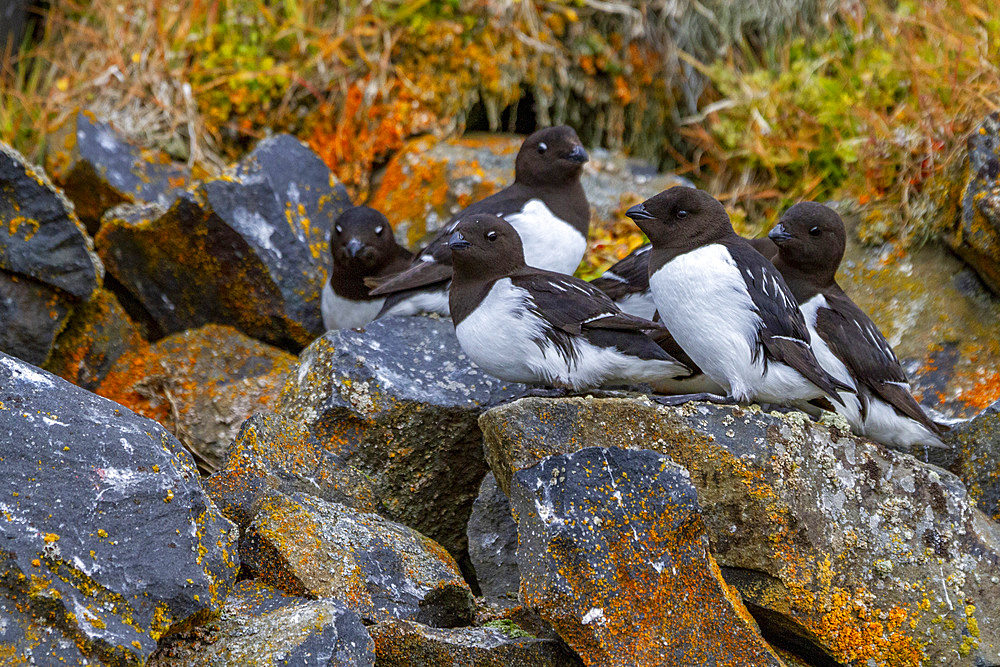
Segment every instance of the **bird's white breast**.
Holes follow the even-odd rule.
[[[321,309],[324,326],[327,330],[362,327],[373,321],[381,309],[385,299],[379,299],[356,301],[339,296],[334,292],[328,280],[322,291]]]
[[[522,241],[526,264],[531,267],[572,275],[579,265],[586,250],[586,238],[582,233],[570,224],[558,217],[539,199],[530,199],[519,212],[505,215],[505,220],[516,230]]]
[[[854,387],[857,391],[857,385],[852,375],[840,358],[833,353],[826,341],[817,331],[817,322],[819,310],[823,308],[830,309],[823,294],[818,294],[799,306],[810,333],[810,343],[815,356],[821,367],[831,376],[849,386]],[[844,401],[845,405],[834,404],[837,410],[850,424],[857,433],[862,433],[861,405],[856,393],[842,391],[838,393]]]

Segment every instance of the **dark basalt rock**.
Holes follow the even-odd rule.
[[[91,660],[114,664],[142,664],[155,649],[158,638],[181,626],[198,622],[216,612],[232,585],[238,569],[235,550],[236,528],[219,515],[202,490],[192,461],[178,441],[155,423],[12,357],[0,354],[0,479],[0,505],[6,520],[0,522],[0,587],[7,589],[3,607],[18,618],[14,622],[21,628],[32,625],[53,628]],[[49,640],[32,652],[36,664],[58,664],[46,653]],[[0,655],[25,648],[16,631],[0,649]]]
[[[34,365],[43,365],[50,355],[57,336],[68,320],[74,299],[70,298],[64,293],[37,280],[21,275],[13,274],[0,269],[0,349]]]
[[[277,412],[304,425],[326,448],[369,477],[390,517],[414,528],[442,544],[456,557],[470,581],[474,581],[468,559],[466,529],[473,502],[487,469],[477,419],[483,410],[523,394],[525,386],[501,382],[473,366],[460,348],[450,321],[432,318],[414,317],[377,320],[362,330],[331,330],[301,353],[299,370],[293,373],[281,396]]]
[[[299,667],[373,667],[375,663],[374,644],[359,616],[334,599],[311,600],[285,594],[256,580],[245,580],[238,583],[225,603],[220,618],[209,627],[167,639],[147,663],[147,667],[284,667],[293,665]]]
[[[762,637],[740,600],[730,592],[709,550],[709,539],[688,472],[668,458],[651,451],[592,447],[544,458],[535,465],[516,471],[510,479],[511,503],[517,518],[519,539],[517,556],[522,575],[521,596],[526,605],[537,609],[588,665],[745,665],[781,667],[782,663]]]
[[[949,469],[958,475],[968,488],[970,495],[981,510],[995,521],[1000,521],[1000,478],[997,467],[1000,460],[1000,400],[970,420],[955,425],[945,438],[946,442],[950,447]]]
[[[228,324],[254,337],[296,352],[324,331],[320,313],[320,298],[328,263],[327,235],[335,219],[350,203],[346,192],[319,158],[294,138],[284,135],[265,140],[230,172],[182,193],[166,212],[155,206],[120,206],[108,212],[97,238],[98,249],[115,278],[137,299],[166,334],[210,323]]]
[[[78,111],[56,130],[49,143],[51,147],[47,156],[47,166],[53,178],[63,189],[69,199],[73,201],[77,214],[91,234],[96,234],[102,215],[109,209],[121,203],[154,203],[167,207],[190,180],[190,169],[185,165],[173,163],[167,155],[145,150],[128,142],[106,123],[99,121],[90,111]]]
[[[291,594],[313,597],[329,597],[343,601],[366,621],[377,622],[393,618],[404,618],[447,627],[468,624],[474,613],[471,593],[452,557],[433,541],[411,529],[374,514],[362,512],[306,494],[287,495],[271,490],[261,502],[253,519],[241,533],[239,549],[244,568],[265,582]]]
[[[493,473],[489,472],[484,478],[473,506],[467,529],[470,559],[475,570],[477,581],[483,595],[492,598],[516,598],[521,583],[516,557],[517,541],[517,525],[512,516],[509,500],[499,488]]]

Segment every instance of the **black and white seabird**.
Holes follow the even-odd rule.
[[[467,355],[487,372],[503,380],[580,390],[606,385],[653,384],[659,380],[689,375],[691,371],[667,353],[643,332],[661,330],[663,326],[621,312],[607,295],[588,283],[567,275],[526,266],[520,236],[503,218],[487,214],[476,214],[462,218],[448,239],[455,267],[450,293],[451,313],[459,343]]]
[[[708,376],[727,391],[729,400],[742,402],[757,401],[780,404],[798,404],[827,397],[838,403],[842,400],[836,392],[840,384],[822,369],[809,345],[809,333],[792,294],[777,270],[749,243],[735,233],[723,205],[704,191],[686,187],[673,187],[629,209],[627,213],[650,238],[649,283],[660,317],[680,346]]]
[[[566,125],[538,130],[524,140],[516,158],[514,183],[501,191],[461,210],[418,255],[408,269],[377,284],[372,294],[389,296],[379,317],[393,315],[412,315],[421,312],[448,314],[448,285],[452,271],[451,252],[447,241],[459,220],[469,214],[486,213],[501,216],[515,229],[523,244],[525,260],[529,266],[572,275],[586,252],[590,221],[590,208],[579,178],[588,156],[574,130]]]
[[[611,297],[623,311],[647,319],[655,319],[656,306],[649,288],[649,274],[648,269],[650,244],[643,244],[591,282]],[[747,239],[751,245],[766,258],[770,260],[777,252],[777,247],[768,237]]]
[[[361,206],[348,209],[337,219],[330,234],[330,249],[332,261],[328,279],[322,291],[321,308],[324,326],[327,330],[334,329],[362,327],[373,320],[384,304],[384,298],[371,295],[363,279],[397,273],[409,266],[413,254],[396,243],[388,220],[380,212],[368,207]]]
[[[774,265],[782,274],[797,300],[811,334],[812,346],[818,360],[826,371],[843,383],[855,388],[856,393],[841,392],[844,404],[835,406],[851,425],[854,432],[884,444],[905,447],[917,445],[943,446],[938,425],[930,420],[912,396],[906,376],[892,348],[872,320],[849,298],[836,281],[835,274],[845,251],[846,237],[845,226],[839,215],[830,208],[814,202],[801,202],[788,209],[769,235],[779,249]]]

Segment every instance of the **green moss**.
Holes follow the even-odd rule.
[[[499,630],[509,637],[514,638],[526,638],[535,639],[536,636],[524,630],[510,619],[495,619],[484,624],[483,627],[491,628]]]

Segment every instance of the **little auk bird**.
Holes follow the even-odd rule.
[[[383,281],[369,281],[376,285],[371,294],[388,297],[379,317],[393,315],[412,315],[421,312],[436,312],[446,316],[449,312],[448,287],[452,272],[451,250],[448,241],[459,220],[468,214],[485,213],[501,216],[515,229],[523,244],[525,261],[531,267],[572,275],[580,263],[586,250],[590,221],[590,208],[580,180],[584,164],[589,158],[574,130],[566,125],[539,130],[525,139],[516,157],[514,183],[497,193],[472,204],[455,215],[404,271]]]
[[[668,354],[643,332],[662,330],[661,325],[623,313],[608,296],[585,281],[567,275],[526,266],[521,237],[505,219],[491,214],[472,214],[461,219],[450,235],[448,243],[453,255],[454,272],[450,292],[450,307],[457,337],[464,352],[487,373],[507,381],[546,385],[576,391],[608,385],[652,384],[659,380],[690,375],[690,370]]]
[[[872,320],[849,298],[836,281],[835,274],[845,251],[846,235],[844,223],[834,210],[814,202],[801,202],[788,209],[769,235],[779,249],[773,264],[782,274],[797,300],[811,334],[812,346],[818,360],[826,371],[843,383],[855,388],[856,393],[840,392],[844,404],[835,407],[851,425],[853,431],[883,444],[909,448],[913,445],[944,447],[940,438],[941,430],[925,413],[913,397],[905,374],[892,348]]]
[[[328,279],[322,291],[321,309],[324,326],[327,330],[362,327],[372,321],[381,309],[385,299],[371,294],[364,282],[364,278],[394,274],[408,267],[414,255],[396,243],[390,224],[383,214],[369,207],[360,206],[347,209],[338,217],[330,234],[330,249],[332,260]]]
[[[673,404],[695,398],[733,402],[756,401],[794,405],[816,400],[827,406],[826,396],[839,404],[838,388],[847,388],[823,371],[810,346],[808,329],[792,294],[775,267],[735,232],[723,205],[704,191],[680,186],[665,191],[628,210],[626,214],[650,237],[649,276],[650,288],[661,319],[681,347],[706,375],[726,390],[728,396],[694,395],[659,401]]]
[[[649,275],[648,268],[650,245],[645,243],[590,282],[612,297],[623,311],[647,319],[655,319],[656,306],[649,288]],[[777,252],[777,247],[768,237],[748,239],[750,245],[770,261]]]

